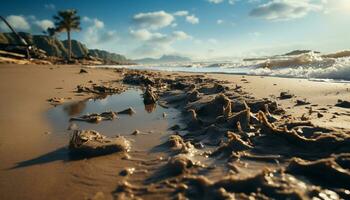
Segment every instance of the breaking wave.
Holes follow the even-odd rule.
[[[304,54],[300,56],[283,60],[276,60],[266,63],[271,65],[264,67],[259,67],[255,69],[248,72],[248,74],[255,75],[273,76],[286,77],[307,78],[312,79],[328,79],[343,80],[350,81],[350,57],[344,57],[334,58],[317,55]]]
[[[261,58],[239,59],[234,61],[212,62],[198,62],[176,63],[148,64],[125,66],[105,66],[107,67],[120,68],[124,67],[134,69],[154,70],[169,71],[190,72],[224,73],[233,74],[243,74],[265,76],[290,77],[297,78],[320,79],[326,79],[350,81],[350,51],[342,51],[331,54],[322,55],[318,53],[310,52],[297,55],[287,56],[285,55]]]

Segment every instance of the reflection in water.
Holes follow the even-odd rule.
[[[79,114],[83,112],[86,107],[86,101],[81,101],[73,103],[72,103],[64,106],[63,110],[70,116],[78,115]]]
[[[144,105],[142,95],[142,91],[138,89],[131,89],[119,94],[107,96],[105,99],[92,99],[71,104],[58,106],[51,109],[48,114],[49,120],[52,122],[55,132],[62,132],[66,131],[66,128],[70,126],[70,120],[71,118],[93,113],[102,114],[100,113],[112,111],[115,112],[125,111],[125,113],[130,113],[131,109],[136,114],[132,115],[127,115],[119,113],[117,119],[104,121],[98,124],[76,121],[75,123],[80,129],[87,130],[95,130],[102,133],[107,136],[124,135],[129,135],[136,130],[148,131],[157,127],[164,128],[166,131],[168,123],[172,123],[171,117],[170,119],[161,117],[165,112],[171,116],[174,116],[178,114],[178,110],[171,108],[164,108],[155,104],[148,105]]]
[[[156,106],[155,102],[154,104],[150,104],[146,105],[145,103],[145,109],[148,113],[152,113],[154,110],[155,112]]]

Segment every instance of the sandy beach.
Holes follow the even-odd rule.
[[[350,45],[349,34],[350,0],[329,1],[303,0],[264,0],[138,1],[35,1],[14,0],[1,3],[0,13],[0,200],[164,200],[280,200],[350,200]]]
[[[88,159],[69,161],[64,155],[60,155],[59,149],[67,147],[69,140],[69,135],[58,131],[50,121],[47,113],[55,107],[46,100],[55,97],[64,98],[64,104],[80,101],[92,96],[89,94],[79,94],[75,93],[77,85],[85,84],[91,81],[95,83],[111,84],[121,88],[124,84],[120,82],[125,72],[112,69],[96,69],[87,68],[88,73],[79,73],[81,66],[49,66],[27,65],[0,65],[0,83],[1,103],[0,126],[2,130],[0,142],[0,199],[69,199],[100,198],[111,199],[119,197],[115,193],[119,183],[126,178],[119,175],[120,171],[129,166],[143,168],[128,159],[123,159],[123,155],[115,154]],[[242,90],[257,98],[271,98],[276,100],[287,113],[297,117],[309,112],[311,107],[314,112],[309,117],[310,122],[330,128],[336,128],[349,132],[350,113],[349,109],[334,106],[339,99],[346,100],[349,96],[350,83],[333,83],[312,81],[304,79],[295,79],[268,77],[213,74],[205,74],[206,77],[228,82],[233,88],[237,85],[242,86]],[[165,141],[168,135],[156,136],[157,140],[150,143],[143,134],[132,139],[135,147],[146,147],[141,151],[131,151],[133,156],[139,154],[146,159],[150,160],[164,154],[151,153],[152,146],[157,146],[159,141]],[[164,125],[160,123],[149,129],[155,132],[161,132],[169,129],[170,123]],[[296,96],[290,99],[282,100],[277,98],[284,91],[288,91]],[[296,99],[305,99],[311,104],[299,106],[295,106]],[[162,72],[162,77],[171,76],[177,73]],[[141,182],[143,175],[139,175],[134,182]],[[182,73],[181,76],[194,76],[199,74],[188,74]],[[146,199],[155,195],[145,195]],[[128,127],[124,130],[134,129],[132,127]],[[60,129],[65,130],[66,126]],[[138,130],[142,132],[147,130]]]

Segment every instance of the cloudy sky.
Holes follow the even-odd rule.
[[[82,31],[73,34],[73,38],[81,41],[91,48],[98,48],[123,54],[131,58],[152,57],[158,57],[164,54],[175,54],[189,56],[195,59],[222,58],[268,55],[285,52],[296,49],[312,49],[324,52],[330,52],[345,49],[350,49],[350,0],[102,0],[96,1],[70,0],[44,1],[13,0],[1,3],[0,14],[7,19],[17,30],[39,34],[48,27],[53,26],[52,16],[59,10],[74,8],[78,10],[82,23]],[[0,23],[0,31],[7,31],[4,25]],[[60,38],[65,39],[66,35],[61,33]]]

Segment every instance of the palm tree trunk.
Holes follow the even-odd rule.
[[[71,45],[71,39],[70,32],[71,31],[67,30],[67,36],[68,42],[67,40],[68,44],[68,61],[71,61],[71,50],[72,52]]]

